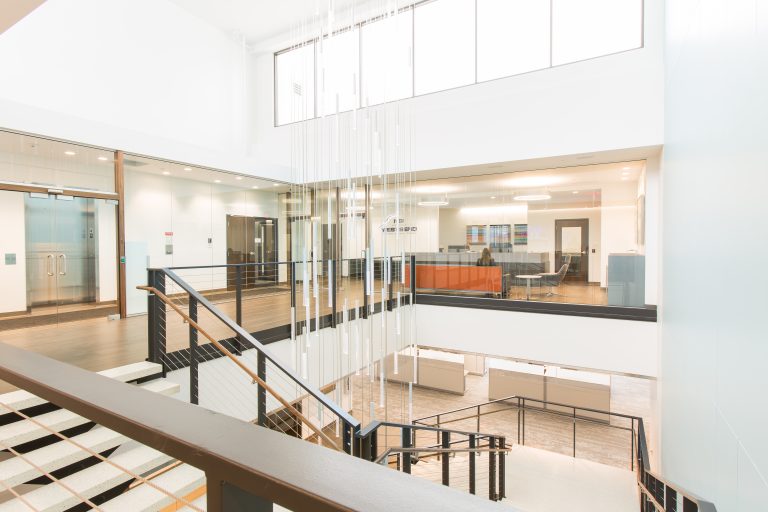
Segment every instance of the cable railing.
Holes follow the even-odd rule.
[[[506,497],[505,480],[506,454],[509,450],[504,436],[489,434],[383,421],[373,421],[358,433],[359,452],[361,457],[379,464],[389,466],[399,471],[439,483],[445,486],[456,488],[496,502]],[[432,442],[434,434],[438,439],[437,443]]]
[[[0,397],[5,424],[0,429],[0,444],[13,457],[0,460],[0,492],[7,492],[0,509],[40,511],[44,510],[87,509],[108,512],[123,510],[260,510],[269,502],[291,510],[336,511],[361,510],[377,511],[414,509],[447,512],[469,510],[490,510],[493,505],[449,489],[436,493],[434,486],[343,454],[269,431],[149,390],[159,379],[133,385],[93,373],[35,353],[0,343],[0,379],[32,394],[22,401],[12,393]],[[57,408],[48,413],[30,405],[30,400],[39,405],[46,401]],[[28,440],[35,436],[37,446],[31,447]],[[81,424],[77,433],[70,425]]]
[[[553,439],[556,430],[565,431],[571,442],[569,455],[615,465],[617,458],[608,456],[606,461],[606,446],[616,448],[617,444],[610,438],[613,433],[629,434],[629,464],[624,466],[636,473],[640,497],[640,512],[717,512],[714,504],[697,496],[659,476],[651,471],[644,421],[642,417],[518,396],[503,398],[427,416],[413,420],[414,425],[440,429],[448,425],[481,429],[484,419],[488,430],[488,420],[492,419],[495,430],[516,438],[519,445],[531,445],[532,429],[540,428],[547,431],[542,438]],[[578,450],[580,432],[582,443],[589,446],[592,442],[594,450]],[[551,446],[538,446],[553,451]],[[547,417],[547,422],[536,421]]]

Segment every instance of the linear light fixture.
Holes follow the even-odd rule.
[[[531,195],[523,195],[515,196],[513,200],[520,201],[536,201],[547,200],[551,199],[551,195],[547,194],[535,194]]]

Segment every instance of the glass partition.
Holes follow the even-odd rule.
[[[412,189],[417,201],[411,221],[420,227],[415,249],[417,264],[416,287],[421,293],[462,296],[489,297],[510,300],[635,307],[644,308],[655,299],[646,300],[645,260],[656,256],[645,252],[645,161],[618,163],[415,182]]]

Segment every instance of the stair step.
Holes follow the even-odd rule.
[[[130,475],[106,462],[102,462],[60,480],[80,496],[89,499],[133,479]],[[56,482],[51,482],[43,487],[23,495],[25,502],[18,498],[0,504],[0,512],[28,511],[29,508],[25,501],[40,512],[57,512],[66,510],[82,502],[80,498]],[[158,451],[142,445],[141,445],[109,458],[116,464],[134,473],[143,474],[171,461],[170,457]]]
[[[90,454],[69,442],[61,441],[45,447],[26,453],[25,458],[38,467],[49,473],[88,458]],[[104,427],[96,426],[93,430],[73,437],[73,441],[95,452],[99,453],[116,447],[129,440],[125,436]],[[31,464],[18,456],[13,458],[0,462],[0,481],[12,487],[34,479],[42,475]]]
[[[196,512],[199,510],[207,511],[207,495],[204,495],[198,498],[191,502],[191,503],[195,508],[189,506],[185,506],[177,510],[180,512]]]
[[[156,511],[173,504],[178,500],[148,485],[139,485],[117,497],[104,503],[100,507],[103,512],[149,512]],[[185,496],[205,485],[205,475],[203,471],[188,465],[183,464],[150,480],[157,486],[176,496]]]
[[[28,420],[23,420],[0,427],[0,447],[11,447],[48,436],[50,431]],[[89,420],[67,410],[61,409],[34,417],[36,421],[57,432],[88,423]],[[139,385],[142,389],[167,395],[171,395],[179,392],[180,386],[164,379],[159,379]]]
[[[96,372],[100,375],[124,382],[131,381],[158,374],[162,372],[162,365],[145,361]],[[44,399],[40,398],[33,394],[23,390],[18,390],[0,395],[0,403],[8,405],[14,409],[19,410],[47,403]],[[0,415],[8,411],[0,406]]]

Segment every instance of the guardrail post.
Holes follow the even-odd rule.
[[[472,449],[476,448],[476,437],[474,434],[470,434],[469,439],[469,446],[470,450],[469,459],[469,492],[474,495],[476,492],[476,453]]]
[[[164,378],[167,372],[166,355],[166,341],[165,337],[166,329],[166,313],[165,304],[156,296],[150,293],[148,296],[148,351],[149,361],[162,365],[162,374]],[[158,269],[148,269],[148,285],[154,288],[160,292],[165,294],[165,275],[163,271]]]
[[[291,318],[292,323],[291,328],[292,337],[293,339],[298,331],[298,323],[296,319],[296,262],[291,262],[289,272],[290,270],[290,296]]]
[[[236,321],[237,325],[242,327],[242,276],[242,266],[236,266],[235,283],[236,288],[235,292],[236,302]],[[234,344],[234,351],[236,355],[241,355],[244,343],[239,334],[237,335]]]
[[[385,259],[387,260],[382,262],[382,265],[386,264],[386,278],[388,279],[387,288],[388,286],[387,295],[387,302],[386,307],[387,311],[393,311],[393,296],[394,298],[393,289],[392,264],[392,257],[390,256]]]
[[[266,389],[262,386],[257,384],[258,388],[257,392],[258,424],[261,426],[267,426],[267,417],[266,406],[267,398]],[[265,382],[267,381],[266,370],[266,358],[264,354],[261,350],[258,350],[257,359],[257,375]]]
[[[374,461],[378,454],[378,430],[373,430],[370,435],[370,461]]]
[[[410,271],[411,305],[416,304],[416,255],[410,255]]]
[[[363,274],[363,313],[362,318],[367,319],[369,315],[369,309],[368,305],[369,301],[368,290],[368,261],[367,256],[364,260],[363,267],[364,265]]]
[[[190,403],[197,405],[199,404],[199,383],[198,360],[198,330],[190,324],[189,329],[190,366]],[[198,318],[197,311],[197,299],[190,294],[189,297],[189,316],[192,321],[197,322]]]
[[[404,450],[402,453],[402,468],[403,472],[410,474],[411,472],[411,452],[408,450]],[[402,441],[402,447],[406,449],[411,448],[411,428],[403,428],[401,433]]]
[[[490,437],[489,440],[489,499],[493,501],[498,501],[498,497],[496,493],[496,452],[494,451],[496,447],[496,441],[495,437]]]
[[[442,484],[446,486],[450,486],[449,473],[450,469],[449,468],[450,458],[447,452],[442,453]],[[446,449],[450,448],[450,432],[446,431],[442,431],[442,448]]]
[[[499,472],[498,470],[499,477],[499,481],[498,485],[499,491],[499,499],[506,498],[505,485],[505,466],[506,452],[504,451],[505,447],[505,437],[499,437],[499,446],[502,451],[499,452]]]
[[[576,455],[576,409],[574,406],[573,411],[573,420],[572,418],[573,426],[573,456],[575,459]]]
[[[353,444],[352,444],[354,436],[353,428],[350,424],[343,420],[342,425],[342,449],[345,453],[349,454],[353,454]],[[336,421],[342,421],[340,418]]]

